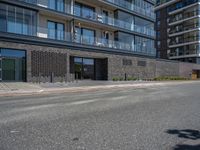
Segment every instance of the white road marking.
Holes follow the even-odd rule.
[[[70,103],[70,105],[77,105],[90,103],[100,100],[98,99],[93,99],[93,100],[79,101]]]
[[[9,132],[11,133],[19,133],[20,131],[13,130],[11,131]]]

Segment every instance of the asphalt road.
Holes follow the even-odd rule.
[[[195,83],[189,83],[178,85],[157,86],[138,89],[130,88],[103,90],[78,93],[51,95],[11,97],[0,97],[0,150],[200,150],[200,82]]]

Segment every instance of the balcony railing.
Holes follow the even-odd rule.
[[[17,1],[21,1],[29,3],[43,7],[61,12],[68,14],[74,15],[82,18],[87,19],[108,25],[109,25],[120,28],[128,30],[142,34],[147,35],[153,37],[155,37],[155,32],[154,30],[150,28],[145,26],[141,26],[133,24],[117,19],[109,17],[104,16],[100,14],[94,13],[96,12],[89,14],[91,15],[81,15],[75,12],[76,8],[75,10],[76,6],[72,7],[74,8],[72,9],[70,5],[65,4],[62,6],[63,5],[53,7],[49,5],[47,0],[19,0]],[[72,10],[74,9],[74,13]]]
[[[125,29],[136,32],[144,34],[150,36],[155,36],[155,31],[152,29],[148,28],[144,26],[140,26],[129,23],[118,19],[112,18],[107,16],[103,16],[99,14],[95,13],[92,13],[88,15],[80,14],[79,14],[75,12],[74,11],[74,15],[80,17],[87,19],[92,20],[105,24],[111,25],[116,27]]]
[[[199,54],[199,49],[188,49],[190,50],[185,50],[177,52],[175,51],[176,52],[172,52],[168,55],[171,57],[175,57],[184,56],[191,55],[195,55]]]
[[[180,17],[178,17],[170,16],[173,18],[169,20],[169,23],[173,23],[174,22],[183,20],[189,18],[196,16],[198,16],[200,13],[200,11],[198,10],[190,12],[189,12],[182,14],[180,14]]]
[[[171,13],[179,9],[183,9],[183,8],[194,4],[195,3],[200,2],[200,0],[182,0],[180,4],[179,2],[179,5],[174,5],[169,8],[169,13]],[[173,0],[169,0],[167,1],[171,1]]]
[[[122,0],[104,0],[111,3],[115,5],[117,5],[124,8],[129,10],[132,11],[137,12],[135,13],[141,14],[145,16],[149,17],[154,20],[155,20],[155,12],[154,14],[153,10],[147,10],[144,8],[142,8],[129,2]]]
[[[193,24],[185,26],[181,26],[181,27],[177,29],[175,28],[170,30],[169,33],[169,34],[173,34],[182,32],[186,31],[184,32],[195,29],[200,28],[200,27],[199,23],[194,23],[196,24]]]
[[[156,6],[158,6],[171,1],[173,0],[156,0]]]
[[[131,52],[139,54],[155,56],[155,48],[153,47],[151,48],[143,43],[133,44],[122,42],[110,40],[105,39],[100,37],[96,37],[81,35],[73,33],[67,32],[60,30],[49,29],[44,27],[37,27],[27,26],[25,31],[22,31],[18,32],[15,30],[8,31],[4,31],[0,30],[0,32],[14,33],[14,34],[23,35],[41,38],[52,40],[65,43],[65,42],[72,43],[77,43],[82,45],[86,45],[98,47],[114,49],[119,50],[122,52]]]
[[[171,39],[171,41],[169,43],[170,46],[177,45],[185,43],[188,43],[198,41],[200,40],[200,37],[198,36],[189,36],[191,37],[183,38],[179,38],[179,40],[177,41],[174,39],[175,40]]]

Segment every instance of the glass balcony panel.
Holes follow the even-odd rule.
[[[61,0],[59,0],[59,8],[58,10],[55,4],[54,6],[54,0],[51,1],[53,4],[49,5],[48,4],[48,0],[40,0],[36,1],[28,0],[18,0],[21,1],[26,2],[39,5],[39,6],[43,7],[47,7],[47,8],[63,12],[63,9],[61,8],[64,8],[64,12],[68,14],[73,14],[73,15],[81,17],[87,19],[99,22],[113,26],[114,26],[126,29],[132,31],[138,32],[142,34],[145,34],[149,36],[155,37],[155,32],[153,29],[143,26],[139,25],[135,25],[124,21],[106,16],[101,15],[103,14],[98,14],[93,11],[91,11],[91,9],[85,7],[81,9],[79,5],[74,6],[74,11],[75,12],[71,13],[71,9],[65,9],[67,8],[71,8],[71,6],[66,4],[62,4]],[[139,7],[139,11],[141,12],[141,10]],[[60,6],[63,5],[65,6]]]

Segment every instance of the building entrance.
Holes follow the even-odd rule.
[[[90,58],[86,58],[74,57],[74,61],[75,73],[75,79],[92,79],[93,81],[94,77],[95,73],[94,74],[95,66],[94,67],[95,60]]]
[[[3,81],[25,81],[26,79],[26,66],[25,51],[14,50],[8,49],[0,49],[0,80]]]
[[[73,76],[74,74],[74,78],[80,80],[84,79],[95,80],[107,80],[107,59],[90,58],[78,57],[71,56],[70,59],[70,72]]]

